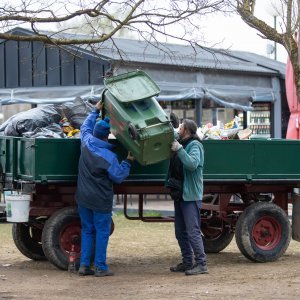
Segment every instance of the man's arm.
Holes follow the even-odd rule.
[[[128,159],[124,160],[119,164],[119,163],[116,157],[112,162],[112,163],[108,170],[107,169],[109,177],[114,183],[118,183],[118,184],[125,180],[129,175],[130,171],[131,165],[130,161]]]
[[[95,106],[94,110],[91,112],[85,120],[80,129],[81,134],[81,138],[82,140],[85,139],[88,135],[92,135],[93,133],[93,131],[96,121],[97,118],[102,109],[102,102],[99,101]]]
[[[202,145],[199,143],[201,145],[193,144],[188,154],[185,149],[181,148],[177,151],[177,154],[179,158],[182,162],[186,169],[188,169],[191,171],[195,170],[199,165],[199,164],[203,166],[204,158],[204,153],[202,149]]]

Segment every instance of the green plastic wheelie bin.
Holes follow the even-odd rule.
[[[178,120],[174,114],[168,117],[155,98],[159,94],[160,90],[156,84],[144,71],[136,71],[105,78],[104,84],[106,88],[102,96],[104,103],[104,109],[102,113],[102,117],[109,116],[111,120],[111,132],[121,143],[126,149],[131,151],[133,155],[140,165],[146,165],[153,164],[168,159],[171,154],[171,144],[174,139],[174,127],[178,126]]]

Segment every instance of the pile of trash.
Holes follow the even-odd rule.
[[[61,104],[54,104],[44,105],[16,114],[11,117],[0,126],[0,135],[21,137],[34,138],[78,138],[80,134],[80,127],[88,115],[94,108],[94,103],[84,100],[78,97],[72,102],[68,102]],[[197,129],[197,133],[202,140],[208,139],[213,140],[242,139],[248,139],[253,132],[249,129],[239,129],[238,123],[239,121],[237,116],[232,120],[224,125],[220,124],[214,127],[211,122]]]
[[[249,139],[250,135],[252,134],[252,130],[248,128],[244,129],[240,129],[238,123],[238,117],[236,117],[231,121],[229,122],[224,125],[219,123],[216,127],[215,125],[214,127],[212,123],[207,123],[207,124],[203,126],[198,128],[197,133],[199,137],[203,140],[219,140],[240,139]]]
[[[89,113],[94,108],[94,104],[83,100],[79,96],[72,102],[68,102],[61,104],[54,104],[44,105],[16,114],[11,117],[0,126],[0,135],[33,138],[75,138],[79,137],[80,131],[80,127],[83,123]]]

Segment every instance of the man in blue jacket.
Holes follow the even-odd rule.
[[[166,184],[170,189],[171,196],[174,201],[175,215],[175,235],[181,251],[182,257],[182,262],[177,265],[170,268],[171,272],[185,272],[186,275],[195,275],[208,273],[206,258],[201,234],[200,223],[200,210],[202,202],[203,190],[203,180],[204,150],[201,141],[197,133],[197,125],[193,120],[185,119],[179,128],[179,141],[175,140],[172,144],[171,148],[174,154],[170,161],[170,165]]]
[[[79,162],[79,171],[77,185],[77,189],[75,197],[78,205],[78,211],[80,216],[82,229],[81,234],[81,253],[79,275],[83,276],[88,275],[94,275],[98,277],[114,275],[108,271],[108,267],[106,263],[106,256],[111,227],[111,222],[113,199],[113,183],[121,183],[130,173],[131,163],[134,159],[129,151],[127,158],[119,164],[117,156],[112,150],[114,146],[107,142],[110,131],[110,121],[108,117],[103,120],[97,121],[99,114],[102,110],[102,103],[98,102],[81,127],[81,154]],[[95,253],[94,261],[95,271],[90,268],[92,253]]]

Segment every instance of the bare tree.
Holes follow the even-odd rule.
[[[209,14],[223,7],[225,1],[217,0],[103,0],[99,1],[89,0],[13,0],[3,0],[1,4],[0,13],[0,19],[2,30],[0,34],[0,39],[23,41],[39,41],[47,44],[62,45],[79,45],[100,43],[112,38],[121,30],[125,29],[131,32],[135,32],[147,40],[154,39],[160,34],[171,37],[191,42],[188,27],[192,30],[198,27],[194,24],[204,15]],[[62,34],[71,28],[73,32],[80,32],[77,27],[82,27],[82,19],[84,19],[86,24],[90,29],[90,35],[83,37],[66,36]],[[14,34],[8,30],[17,26],[30,26],[33,32],[31,36],[25,36]],[[56,27],[55,33],[48,34],[41,30],[47,28],[53,29],[53,24],[58,24],[62,27]],[[99,26],[99,24],[108,24],[110,26]],[[174,30],[175,24],[177,29]]]
[[[114,19],[122,19],[124,16],[124,11],[117,6],[115,6],[110,13],[112,17],[110,19],[102,16],[94,17],[90,17],[86,15],[82,15],[76,18],[63,22],[56,24],[57,32],[65,32],[75,34],[83,34],[92,35],[96,33],[100,33],[100,35],[108,33],[115,29]],[[138,38],[137,32],[130,30],[128,26],[123,26],[112,36],[115,37]],[[128,11],[125,13],[129,13]]]
[[[234,1],[226,1],[241,17],[244,22],[259,32],[262,38],[271,40],[284,46],[290,58],[293,67],[295,78],[295,83],[299,102],[300,98],[300,74],[299,53],[299,49],[298,47],[300,34],[296,35],[299,31],[300,11],[300,0],[268,0],[272,6],[280,20],[280,26],[278,30],[272,26],[268,25],[265,21],[257,17],[257,12],[256,10],[258,1],[252,0],[232,0]]]

